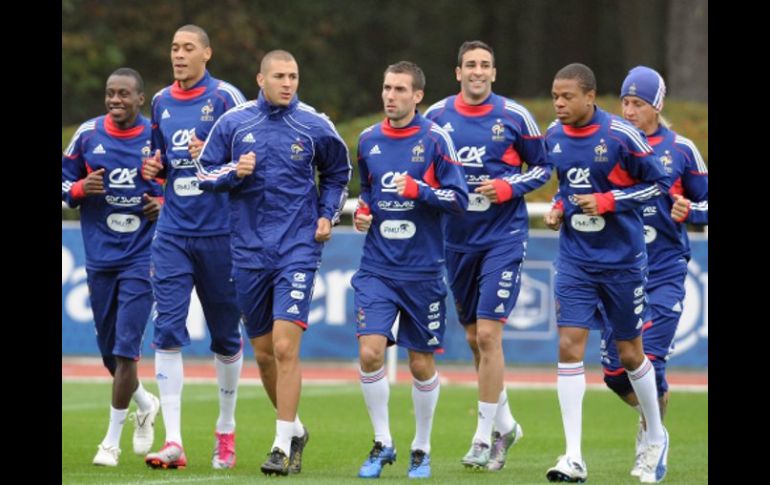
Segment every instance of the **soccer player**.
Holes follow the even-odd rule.
[[[440,125],[452,138],[470,190],[468,212],[461,218],[445,217],[447,270],[460,322],[464,328],[478,374],[478,411],[477,426],[470,449],[461,462],[467,467],[501,470],[504,465],[508,449],[523,436],[522,429],[511,413],[504,384],[503,328],[516,302],[521,286],[521,267],[525,256],[529,223],[524,194],[542,186],[550,178],[551,164],[546,162],[542,136],[533,117],[521,104],[491,92],[496,76],[494,53],[491,47],[480,41],[466,41],[460,46],[455,74],[461,88],[460,93],[443,99],[429,108],[425,116]],[[528,171],[523,173],[522,163],[527,163]]]
[[[556,317],[559,330],[559,355],[557,389],[566,441],[566,452],[546,474],[549,481],[584,481],[587,477],[587,468],[581,453],[582,403],[586,387],[583,360],[588,333],[601,306],[613,328],[621,363],[639,400],[647,425],[647,445],[643,453],[642,483],[659,481],[665,473],[668,436],[662,424],[656,398],[656,382],[653,366],[643,351],[641,333],[647,263],[641,208],[668,188],[668,180],[662,166],[643,135],[633,125],[605,112],[595,105],[596,81],[592,70],[583,64],[570,64],[558,71],[552,84],[552,97],[557,119],[548,129],[545,140],[547,153],[558,173],[559,187],[555,204],[545,216],[545,222],[552,230],[561,227],[558,256],[554,264]]]
[[[133,416],[136,427],[133,437],[134,452],[143,456],[151,448],[154,436],[154,422],[160,406],[158,398],[145,390],[137,376],[137,362],[140,358],[142,338],[153,303],[150,279],[150,244],[162,202],[160,186],[156,180],[144,180],[139,174],[143,158],[150,154],[151,124],[139,111],[144,102],[143,81],[139,73],[131,68],[120,68],[109,76],[106,83],[105,102],[107,113],[83,123],[75,133],[62,158],[62,199],[71,207],[79,207],[86,259],[87,282],[99,349],[105,366],[113,377],[112,398],[108,431],[98,448],[93,465],[117,467],[121,452],[120,438],[131,399],[137,403],[138,411]]]
[[[664,168],[671,186],[669,194],[652,200],[642,208],[649,270],[646,289],[648,310],[642,330],[644,351],[655,369],[658,401],[661,419],[665,416],[669,395],[665,372],[667,359],[673,349],[673,339],[683,310],[687,264],[690,258],[689,240],[685,223],[708,224],[708,170],[698,150],[690,140],[674,132],[662,115],[666,86],[660,74],[649,67],[638,66],[630,70],[622,85],[621,97],[623,117],[647,135],[648,141]],[[636,458],[630,475],[640,477],[642,470],[642,453],[647,443],[642,410],[635,392],[620,362],[611,327],[606,327],[602,335],[602,361],[605,383],[624,401],[640,413],[639,427],[636,442]]]
[[[266,474],[300,473],[302,453],[309,437],[297,414],[301,388],[299,352],[303,333],[307,328],[315,276],[320,263],[323,244],[331,238],[332,225],[339,221],[339,215],[346,197],[351,168],[347,147],[328,118],[298,100],[299,70],[296,60],[289,52],[274,49],[263,57],[257,77],[260,93],[257,99],[230,111],[217,122],[203,147],[199,162],[201,189],[222,192],[229,191],[234,277],[240,306],[243,310],[246,330],[257,356],[267,355],[276,362],[273,383],[277,413],[275,440],[261,469]],[[316,172],[320,182],[316,185]]]
[[[361,193],[354,221],[356,228],[367,232],[360,267],[352,279],[359,345],[361,387],[374,430],[374,445],[357,476],[364,478],[379,478],[383,466],[396,461],[396,450],[389,428],[389,385],[385,375],[384,356],[386,347],[395,343],[408,349],[410,371],[414,379],[412,391],[416,430],[410,449],[409,478],[426,478],[430,476],[431,427],[441,387],[433,353],[441,349],[445,327],[445,301],[447,290],[443,277],[444,255],[444,233],[441,226],[442,213],[463,216],[468,204],[467,186],[451,138],[441,127],[420,115],[415,108],[424,97],[425,75],[415,63],[401,61],[385,69],[382,96],[386,116],[385,121],[362,130],[358,145],[358,159],[361,182]],[[393,332],[394,320],[399,317],[398,335]]]
[[[231,261],[227,195],[204,193],[198,188],[194,165],[188,149],[192,141],[205,139],[217,119],[227,110],[246,101],[240,91],[231,85],[212,77],[205,68],[212,55],[208,34],[196,25],[185,25],[176,31],[171,46],[171,59],[175,82],[157,93],[152,102],[153,147],[156,154],[144,162],[143,175],[147,180],[161,173],[166,177],[166,201],[152,245],[152,280],[157,309],[154,325],[155,366],[167,439],[161,449],[146,456],[147,465],[154,468],[184,468],[188,462],[183,448],[181,428],[181,400],[184,375],[181,348],[191,343],[186,323],[193,286],[200,298],[210,335],[219,391],[219,414],[215,430],[215,446],[211,464],[216,470],[235,466],[235,411],[238,383],[242,366],[242,341],[239,328],[240,315],[231,278]]]

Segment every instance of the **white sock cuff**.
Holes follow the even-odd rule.
[[[564,377],[583,376],[585,372],[584,367],[583,361],[575,363],[566,363],[558,362],[558,368],[557,373],[558,377]]]
[[[429,392],[433,390],[438,387],[440,382],[438,378],[438,373],[437,371],[432,377],[425,381],[421,381],[415,378],[413,380],[413,385],[416,390],[423,392]]]
[[[371,384],[381,380],[385,377],[385,365],[382,368],[373,372],[366,372],[359,368],[360,378],[360,382],[363,384]]]
[[[235,354],[231,356],[229,356],[215,353],[214,355],[216,360],[224,364],[231,364],[236,363],[240,360],[242,360],[243,353],[242,348]]]
[[[645,355],[642,363],[638,369],[632,370],[627,370],[627,374],[631,380],[637,380],[643,378],[653,367],[652,363]]]

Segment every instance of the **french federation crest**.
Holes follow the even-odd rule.
[[[601,139],[599,144],[594,148],[595,155],[594,162],[607,162],[608,158],[606,155],[608,151],[608,148],[606,144],[604,139]]]
[[[425,149],[423,144],[420,139],[420,142],[412,148],[412,156],[411,161],[420,163],[424,161],[424,155]]]
[[[147,139],[146,146],[142,147],[141,151],[143,158],[149,158],[151,154],[151,141]]]
[[[214,112],[214,108],[212,103],[210,99],[206,103],[201,109],[201,116],[200,121],[214,121],[212,114]]]
[[[505,127],[500,119],[497,119],[495,124],[491,127],[492,135],[492,141],[504,141],[505,139],[504,135],[505,131]]]
[[[303,157],[304,148],[302,144],[300,139],[298,139],[290,146],[291,154],[290,158],[293,160],[301,160]]]
[[[660,156],[659,159],[663,166],[663,167],[667,173],[671,173],[673,169],[672,168],[673,159],[672,158],[669,150],[665,150],[664,155]]]

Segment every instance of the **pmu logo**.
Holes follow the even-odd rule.
[[[396,184],[393,180],[396,175],[406,175],[407,173],[406,171],[402,172],[394,171],[389,171],[382,175],[381,182],[382,192],[397,192]]]
[[[130,169],[126,168],[116,168],[109,173],[109,188],[130,189],[134,189],[135,187],[134,179],[137,175],[137,169],[135,168]]]
[[[474,167],[483,167],[483,158],[486,153],[486,147],[482,146],[478,147],[474,146],[464,146],[457,151],[458,159],[463,166]]]
[[[188,151],[188,146],[195,132],[195,128],[189,130],[185,129],[181,129],[176,131],[172,136],[172,151]]]
[[[567,174],[567,178],[571,187],[576,188],[591,188],[590,177],[590,168],[583,168],[575,167],[568,170]]]

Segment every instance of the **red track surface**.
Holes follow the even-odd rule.
[[[304,382],[346,382],[355,383],[360,380],[356,363],[307,362],[302,364],[302,374]],[[508,385],[556,385],[556,373],[555,366],[542,368],[524,367],[506,368],[505,380]],[[108,373],[98,358],[62,358],[62,379],[110,378]],[[708,387],[708,373],[697,371],[667,371],[667,380],[671,386],[689,386]],[[476,374],[471,366],[438,366],[443,383],[476,383]],[[189,359],[184,364],[185,378],[200,379],[216,379],[213,361]],[[139,362],[139,378],[154,379],[154,363],[150,358]],[[244,362],[242,379],[259,379],[259,370],[254,362]],[[586,373],[587,383],[603,385],[602,369],[589,367]],[[397,382],[410,382],[410,376],[407,367],[398,366]]]

